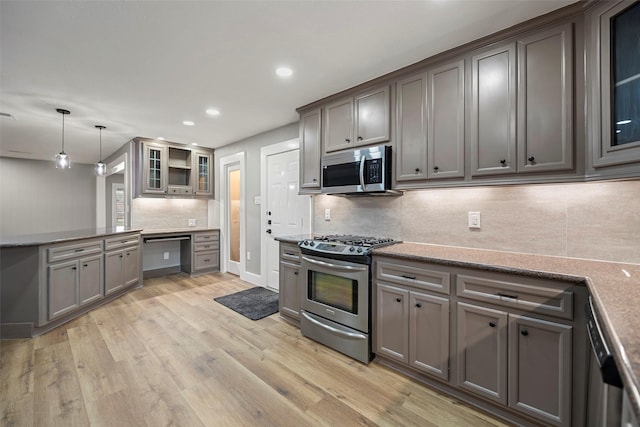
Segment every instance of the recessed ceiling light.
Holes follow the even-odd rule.
[[[276,74],[281,77],[288,77],[292,75],[293,73],[292,69],[288,67],[280,67],[275,70]]]
[[[197,146],[198,146],[198,143],[193,143],[190,145]]]
[[[192,121],[182,121],[183,125],[188,126],[193,126],[196,124]]]
[[[211,108],[206,110],[206,113],[211,116],[218,116],[220,115],[220,111],[216,109]]]

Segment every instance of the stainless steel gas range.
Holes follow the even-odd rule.
[[[371,255],[373,249],[399,242],[389,239],[347,235],[330,235],[299,242],[302,254],[301,267],[301,317],[300,326],[302,334],[364,363],[368,363],[372,357],[370,333],[371,329]]]

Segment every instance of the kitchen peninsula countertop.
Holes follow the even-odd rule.
[[[613,345],[614,354],[622,376],[625,389],[629,395],[636,416],[640,418],[640,329],[640,264],[622,263],[488,250],[417,243],[400,243],[373,250],[373,254],[410,260],[424,261],[437,264],[515,274],[543,279],[560,280],[586,285],[592,295],[599,317],[607,335]]]
[[[103,237],[127,233],[143,231],[139,228],[121,227],[104,227],[102,228],[97,228],[65,231],[44,233],[40,233],[16,236],[2,236],[0,243],[0,248],[21,247],[35,246],[92,238]]]

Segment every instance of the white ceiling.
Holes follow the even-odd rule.
[[[0,1],[0,112],[11,114],[14,118],[0,117],[0,156],[52,160],[61,147],[62,118],[55,108],[70,109],[71,114],[65,117],[65,150],[75,163],[92,163],[98,161],[99,137],[94,125],[103,125],[103,158],[135,136],[162,137],[172,141],[218,147],[297,120],[296,108],[433,55],[574,2],[563,0],[283,1]],[[293,68],[295,75],[285,80],[277,77],[273,70],[282,64]],[[206,108],[218,108],[222,114],[215,118],[205,115]],[[183,126],[183,120],[193,120],[196,126]]]

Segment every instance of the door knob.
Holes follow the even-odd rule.
[[[271,229],[267,229],[266,231],[269,235],[270,233],[271,235],[272,231]]]

